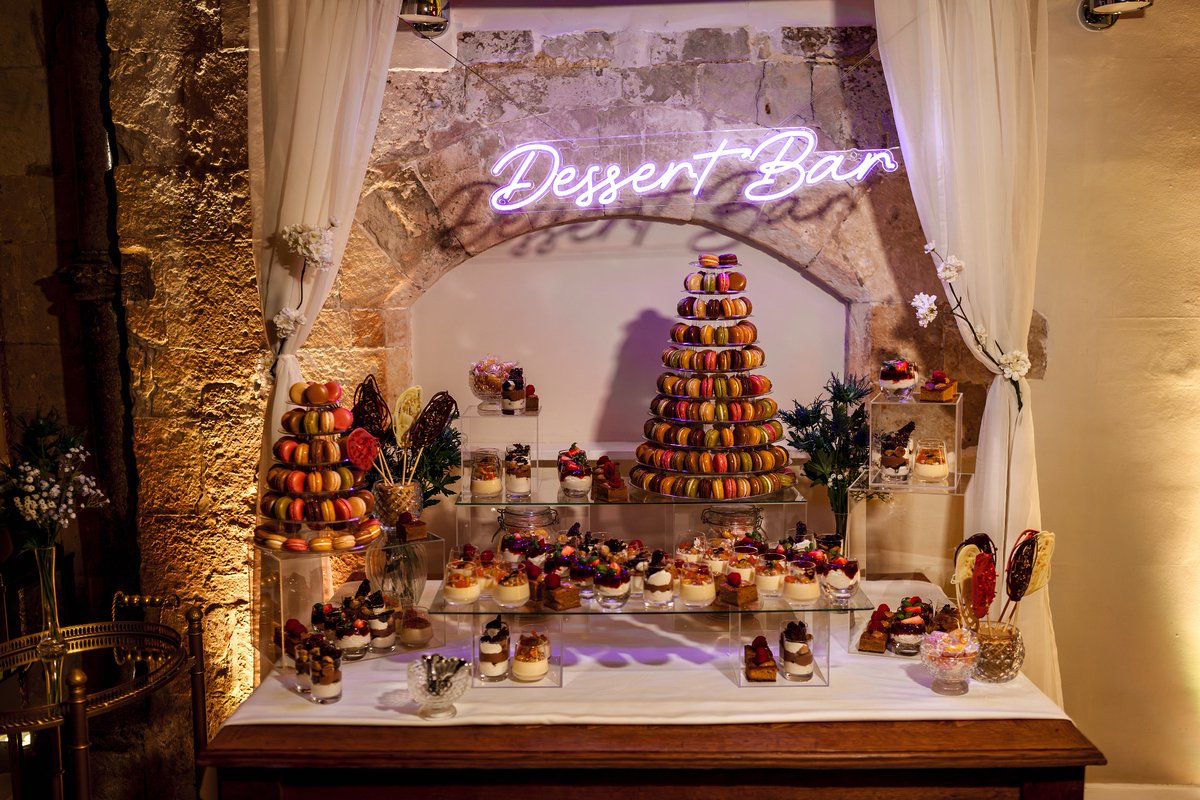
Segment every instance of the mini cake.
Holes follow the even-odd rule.
[[[860,637],[857,648],[860,652],[878,653],[883,654],[887,647],[892,618],[892,614],[888,605],[882,604],[873,611],[869,622]]]
[[[408,647],[422,647],[428,644],[433,638],[434,632],[432,620],[423,612],[415,608],[408,608],[401,614],[400,629],[400,637],[402,644]]]
[[[482,680],[490,682],[502,680],[507,676],[509,667],[510,633],[507,624],[498,616],[486,625],[479,641],[479,673]]]
[[[740,573],[734,572],[727,575],[720,576],[717,586],[717,595],[720,602],[724,604],[741,608],[748,606],[758,601],[758,591],[755,584],[743,582]]]
[[[796,681],[807,681],[811,679],[815,670],[813,654],[808,643],[812,637],[803,621],[790,621],[780,635],[780,653],[783,663],[783,674],[786,679]]]
[[[405,511],[401,515],[397,523],[396,529],[397,537],[406,542],[422,540],[427,538],[428,534],[428,524],[412,516],[411,512]]]
[[[535,414],[539,412],[540,408],[540,399],[536,392],[535,387],[531,384],[526,384],[526,414]]]
[[[958,381],[950,379],[943,370],[933,370],[931,378],[922,385],[920,393],[920,401],[937,401],[946,402],[954,399],[957,394]]]
[[[629,499],[628,488],[620,473],[618,462],[613,462],[606,456],[601,456],[597,461],[593,474],[594,481],[592,486],[594,499],[610,502],[623,502]]]
[[[945,632],[951,632],[962,627],[959,611],[953,604],[947,603],[934,615],[932,623],[933,630]]]
[[[581,601],[579,588],[568,581],[564,581],[557,573],[545,574],[542,583],[542,591],[541,598],[544,605],[554,610],[561,611],[581,607]]]
[[[751,681],[758,682],[775,682],[778,669],[777,664],[770,650],[765,636],[757,636],[751,644],[744,647],[744,666],[746,678]]]
[[[511,675],[514,680],[533,682],[540,680],[546,676],[549,668],[550,647],[548,637],[535,631],[530,631],[521,635],[516,647],[511,666]]]

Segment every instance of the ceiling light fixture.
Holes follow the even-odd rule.
[[[448,13],[449,0],[404,0],[401,8],[400,19],[402,23],[401,30],[407,27],[423,38],[431,39],[441,35],[448,29],[449,22]]]

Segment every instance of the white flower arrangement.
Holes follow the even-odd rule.
[[[323,227],[305,224],[297,224],[284,227],[281,232],[282,240],[290,251],[302,257],[306,263],[311,263],[321,272],[332,266],[333,250],[333,241],[332,228],[337,226],[337,218],[331,218],[329,227]]]
[[[936,269],[938,278],[943,282],[953,302],[946,304],[950,314],[965,323],[978,350],[1014,386],[1019,411],[1023,405],[1019,381],[1027,374],[1031,366],[1028,354],[1021,350],[1006,351],[997,343],[990,340],[988,332],[983,326],[974,324],[963,309],[963,298],[959,296],[953,284],[966,268],[964,262],[955,255],[942,256],[934,241],[925,243],[924,252],[935,257],[938,262]],[[927,327],[938,317],[937,296],[918,292],[911,301],[919,327]]]
[[[272,318],[279,339],[289,339],[293,334],[307,323],[307,319],[299,308],[284,308]]]

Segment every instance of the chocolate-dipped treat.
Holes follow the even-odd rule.
[[[780,635],[780,655],[782,659],[782,672],[786,680],[805,682],[811,679],[815,670],[813,654],[808,643],[812,638],[804,621],[790,621]]]
[[[480,679],[487,682],[493,682],[503,680],[507,677],[509,668],[510,640],[509,626],[504,622],[500,615],[487,623],[479,640],[478,654]]]
[[[501,413],[505,415],[523,415],[526,410],[526,387],[522,367],[513,367],[509,372],[501,387]]]

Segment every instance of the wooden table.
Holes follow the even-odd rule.
[[[1067,720],[973,720],[941,721],[759,724],[755,725],[385,727],[250,725],[225,726],[200,756],[199,764],[217,769],[223,800],[365,800],[405,797],[565,800],[693,800],[819,798],[823,800],[987,798],[1082,799],[1085,767],[1107,763],[1101,753]]]

